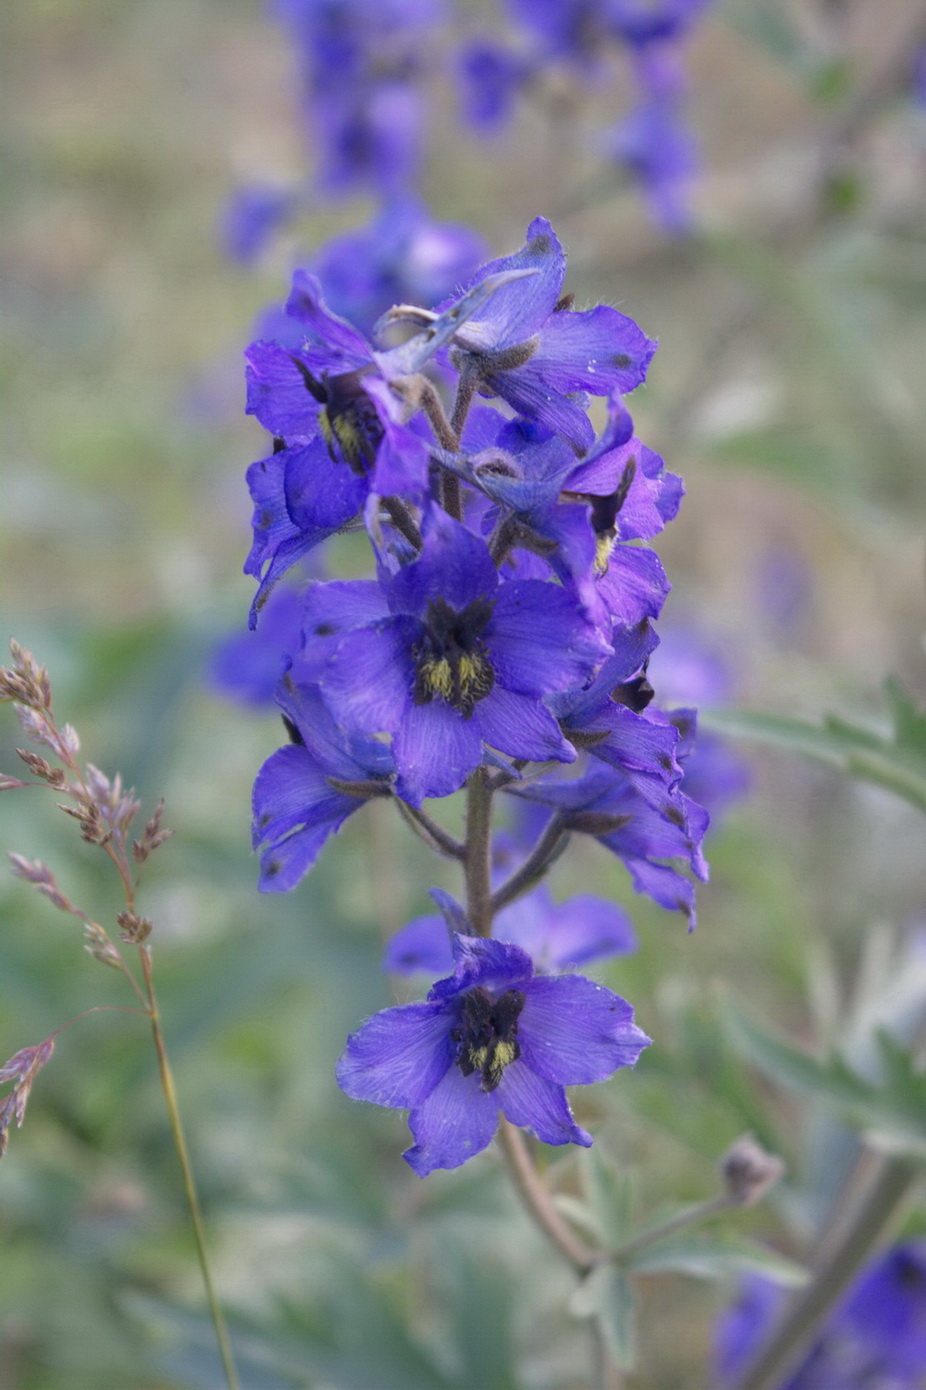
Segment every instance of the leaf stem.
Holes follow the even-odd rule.
[[[181,1118],[174,1079],[167,1053],[161,1025],[159,1009],[153,980],[151,952],[145,944],[138,947],[143,977],[148,997],[153,1039],[158,1061],[160,1080],[166,1104],[175,1147],[181,1169],[184,1189],[190,1214],[206,1294],[228,1390],[240,1390],[225,1321],[214,1285],[206,1245],[204,1224]]]
[[[627,1241],[608,1252],[608,1258],[617,1264],[625,1263],[643,1250],[677,1233],[740,1205],[724,1192],[671,1217],[661,1224],[645,1229]]]

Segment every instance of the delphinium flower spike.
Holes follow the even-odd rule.
[[[591,1143],[570,1112],[564,1087],[598,1081],[635,1062],[646,1040],[620,996],[564,969],[633,943],[628,923],[612,904],[583,899],[587,922],[554,905],[539,884],[575,831],[594,835],[627,863],[635,887],[693,918],[693,885],[670,861],[681,859],[702,878],[705,814],[681,792],[680,733],[656,705],[645,673],[668,583],[648,542],[676,515],[683,487],[636,434],[623,396],[643,380],[656,345],[630,320],[605,304],[578,311],[564,292],[566,255],[550,223],[536,217],[519,252],[490,262],[435,308],[400,305],[383,319],[387,331],[404,326],[404,342],[380,349],[331,312],[316,278],[297,271],[287,310],[304,335],[297,346],[261,342],[248,349],[249,409],[275,436],[276,452],[250,470],[256,541],[247,568],[261,579],[254,619],[269,588],[291,563],[340,528],[365,529],[374,567],[369,578],[310,581],[297,599],[302,639],[288,635],[276,697],[291,742],[267,760],[254,787],[254,831],[265,891],[289,890],[311,868],[326,840],[372,797],[393,799],[430,846],[462,863],[466,907],[437,895],[451,927],[418,924],[398,935],[387,957],[441,975],[425,1002],[378,1014],[351,1036],[337,1075],[352,1096],[410,1110],[416,1144],[407,1156],[416,1173],[457,1166],[488,1145],[501,1114],[551,1143]],[[492,882],[493,804],[497,789],[513,792],[548,820],[520,843],[506,877]],[[458,841],[423,806],[467,787],[466,836]],[[589,394],[606,397],[606,426],[596,435],[587,413]]]

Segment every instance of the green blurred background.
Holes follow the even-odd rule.
[[[222,203],[240,181],[304,174],[291,51],[255,0],[20,0],[0,17],[0,225],[2,426],[0,625],[50,665],[59,713],[77,725],[90,761],[123,774],[150,806],[163,794],[175,838],[155,856],[144,889],[167,1028],[217,1260],[251,1390],[582,1387],[585,1331],[561,1310],[570,1285],[517,1211],[492,1154],[422,1183],[404,1169],[402,1117],[347,1102],[331,1077],[346,1031],[399,995],[377,967],[382,935],[426,908],[429,885],[457,886],[376,803],[353,821],[296,893],[260,899],[248,841],[249,783],[280,737],[275,717],[243,711],[209,693],[203,673],[219,635],[243,624],[252,586],[239,572],[250,538],[244,468],[265,446],[243,411],[241,355],[257,310],[282,295],[296,254],[370,214],[364,202],[306,216],[255,273],[225,260],[216,233]],[[691,50],[691,110],[706,162],[695,200],[706,230],[690,242],[670,242],[648,224],[640,202],[587,154],[568,103],[534,107],[490,147],[459,131],[450,87],[439,79],[427,198],[438,217],[471,222],[500,253],[516,249],[533,214],[550,215],[570,252],[570,285],[581,303],[614,302],[662,342],[647,385],[632,402],[639,432],[688,483],[682,514],[659,545],[674,585],[666,625],[696,622],[728,659],[744,704],[814,717],[827,709],[879,718],[882,679],[896,671],[920,700],[925,686],[923,557],[926,322],[926,114],[910,90],[922,15],[912,0],[782,5],[734,0],[710,13]],[[557,896],[593,887],[632,906],[642,950],[600,976],[632,1001],[655,1044],[635,1072],[575,1098],[621,1170],[634,1170],[641,1208],[710,1195],[716,1157],[746,1127],[786,1156],[791,1173],[774,1200],[736,1224],[790,1251],[825,1203],[850,1142],[752,1081],[719,1027],[729,997],[798,1036],[830,1037],[851,1018],[860,961],[881,985],[914,947],[926,909],[922,839],[913,810],[828,772],[766,753],[752,757],[754,791],[707,842],[713,869],[696,935],[632,894],[622,869],[594,845],[576,848],[553,877]],[[142,1020],[98,1013],[64,1034],[0,1171],[0,1390],[169,1390],[218,1384],[154,1061]],[[0,875],[0,1053],[6,1058],[94,1002],[126,1003],[120,980],[81,952],[79,928],[10,876]],[[0,845],[52,864],[66,893],[109,925],[120,905],[113,877],[44,793],[28,790],[0,798]],[[645,1287],[640,1387],[699,1386],[713,1315],[730,1289],[663,1277]],[[0,770],[15,774],[18,727],[8,710],[0,723]],[[575,1158],[551,1153],[567,1191],[577,1180]],[[595,93],[590,120],[607,118],[619,93]]]

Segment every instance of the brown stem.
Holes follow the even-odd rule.
[[[500,1140],[512,1180],[524,1205],[541,1231],[579,1274],[586,1274],[605,1258],[602,1253],[585,1244],[572,1230],[553,1203],[550,1193],[535,1166],[522,1133],[506,1119],[502,1118],[499,1133]]]
[[[424,843],[437,852],[454,859],[463,860],[466,855],[466,847],[451,835],[425,812],[419,808],[412,807],[398,797],[394,797],[394,803],[405,821]]]
[[[418,525],[405,503],[398,497],[392,496],[383,499],[383,506],[398,530],[407,539],[414,549],[418,550],[422,549],[422,536]]]
[[[492,790],[487,769],[479,766],[471,775],[468,782],[465,852],[464,862],[467,900],[467,913],[473,932],[481,937],[491,936],[494,911],[491,889],[491,826]]]

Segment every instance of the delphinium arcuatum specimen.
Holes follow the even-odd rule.
[[[251,620],[261,644],[265,603],[284,576],[339,532],[365,531],[372,552],[369,578],[303,581],[288,627],[276,697],[291,741],[264,763],[254,791],[254,834],[264,891],[290,890],[311,866],[328,838],[370,798],[389,798],[428,845],[464,868],[465,906],[436,892],[444,916],[403,929],[386,958],[390,968],[440,975],[423,1002],[384,1010],[352,1033],[338,1067],[339,1084],[351,1096],[408,1111],[415,1143],[404,1156],[417,1174],[458,1166],[490,1143],[501,1116],[551,1144],[592,1143],[572,1114],[564,1088],[603,1080],[636,1060],[648,1041],[623,998],[573,970],[593,956],[633,949],[630,925],[614,906],[588,896],[560,908],[537,885],[574,832],[592,836],[627,864],[635,888],[692,920],[695,894],[683,867],[707,876],[700,847],[708,817],[682,790],[682,733],[655,701],[645,673],[668,583],[650,542],[678,511],[682,485],[636,435],[624,398],[643,382],[656,346],[633,321],[606,304],[578,310],[564,290],[566,256],[549,222],[536,218],[520,251],[486,264],[436,307],[402,304],[385,315],[371,339],[329,309],[321,281],[299,270],[286,308],[292,331],[248,348],[248,409],[272,435],[273,449],[249,469],[254,538],[246,569],[259,581]],[[500,792],[511,797],[507,878],[493,870],[493,803]],[[467,788],[466,837],[454,839],[425,804]],[[596,432],[587,413],[592,395],[604,399],[604,428]]]

